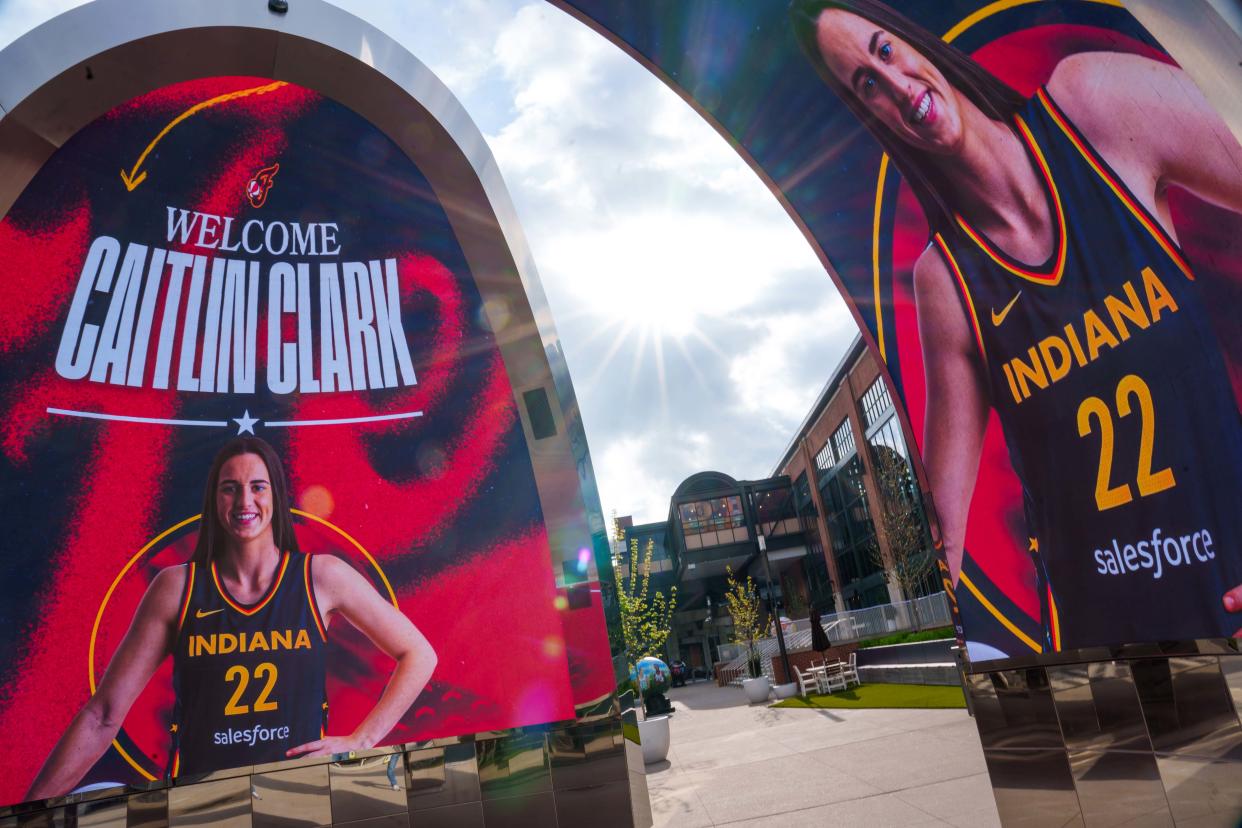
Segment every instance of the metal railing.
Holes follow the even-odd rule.
[[[848,643],[914,629],[952,625],[952,619],[947,598],[943,592],[909,601],[846,611],[821,616],[821,623],[833,645]],[[811,650],[811,631],[809,617],[784,623],[783,630],[788,653]],[[738,684],[748,676],[748,654],[743,646],[739,646],[740,654],[725,663],[720,669],[721,681],[725,684]],[[772,660],[779,656],[779,646],[775,635],[758,640],[755,650],[764,675],[775,681]]]

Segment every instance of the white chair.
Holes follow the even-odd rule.
[[[814,670],[803,671],[795,665],[794,670],[796,674],[799,687],[799,694],[803,696],[808,695],[808,688],[813,688],[816,692],[820,692],[820,681]]]
[[[846,690],[848,686],[844,673],[841,669],[833,671],[829,671],[824,678],[829,683],[830,693],[840,690]]]
[[[860,679],[857,671],[856,658],[856,652],[851,652],[849,656],[849,661],[841,664],[841,674],[847,688],[851,682],[855,685],[860,685]]]

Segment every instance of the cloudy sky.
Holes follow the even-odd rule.
[[[390,1],[336,0],[401,43],[437,73],[463,104],[488,140],[517,209],[554,314],[581,406],[605,513],[633,514],[638,522],[664,519],[675,485],[694,472],[712,468],[740,478],[766,477],[854,333],[855,325],[809,246],[774,198],[720,136],[662,83],[604,39],[541,0]],[[0,0],[0,47],[76,1]]]

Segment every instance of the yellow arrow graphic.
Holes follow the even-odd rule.
[[[268,93],[287,85],[286,82],[278,81],[266,85],[227,93],[196,104],[168,123],[146,147],[128,173],[123,168],[120,174],[127,191],[131,192],[147,178],[146,170],[139,172],[140,167],[157,144],[177,125],[188,118],[205,109],[244,97]]]

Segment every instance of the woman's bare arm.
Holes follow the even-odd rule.
[[[379,700],[354,733],[347,736],[328,737],[292,748],[286,755],[324,756],[373,747],[388,734],[410,707],[429,681],[437,662],[437,656],[427,640],[408,618],[380,596],[370,583],[345,562],[329,555],[316,555],[312,562],[313,581],[316,601],[325,617],[337,612],[361,631],[381,650],[397,661],[396,668]]]
[[[973,331],[944,262],[935,248],[929,247],[915,264],[914,287],[926,382],[926,409],[924,431],[923,456],[953,583],[958,581],[962,565],[967,519],[977,474],[988,415],[988,401]]]
[[[1073,122],[1152,212],[1165,221],[1162,205],[1166,188],[1178,184],[1204,199],[1237,212],[1242,212],[1242,146],[1186,73],[1174,66],[1129,53],[1093,52],[1071,56],[1059,63],[1048,84],[1049,92]]]
[[[153,579],[137,609],[130,626],[101,680],[98,688],[72,721],[48,757],[26,794],[28,802],[63,795],[73,789],[114,739],[128,711],[162,660],[170,653],[175,641],[177,616],[186,578],[186,566],[176,566],[162,571]]]

